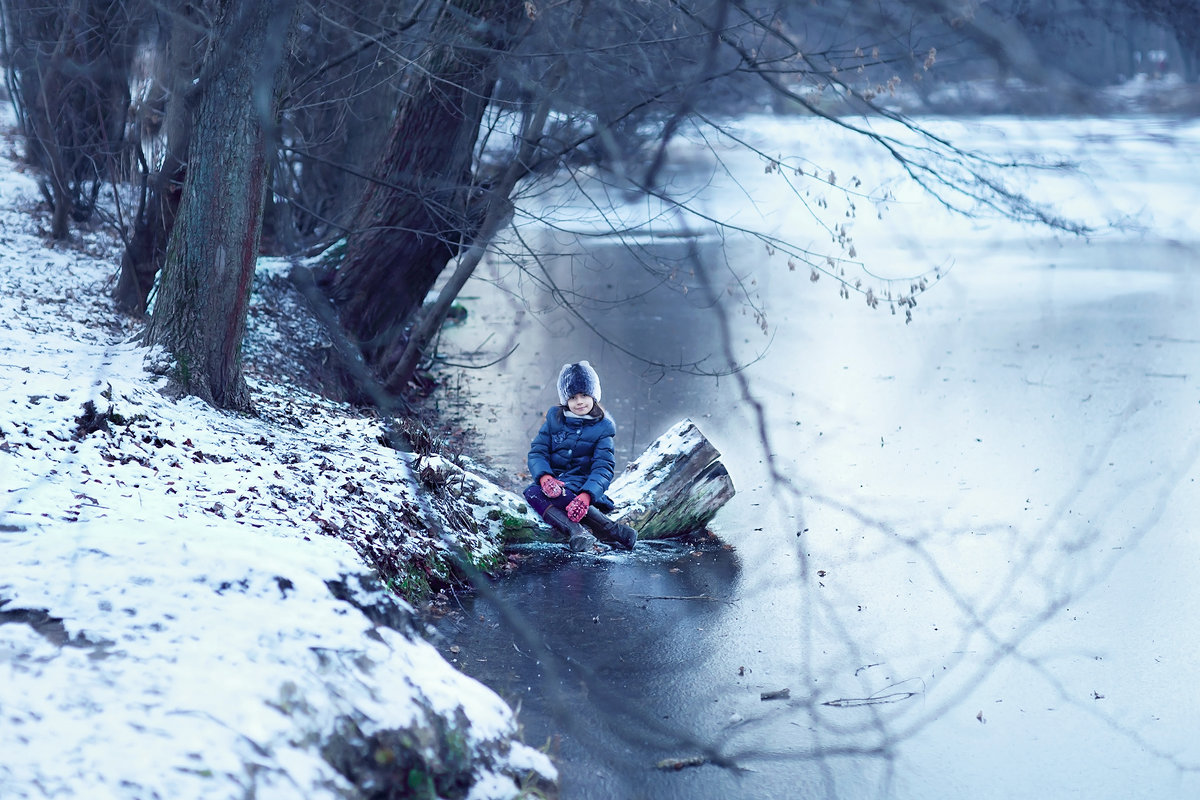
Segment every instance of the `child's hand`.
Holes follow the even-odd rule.
[[[586,492],[580,492],[566,507],[566,515],[571,522],[578,522],[583,519],[586,514],[591,501],[590,495]]]
[[[540,487],[544,495],[549,498],[555,498],[561,496],[563,492],[564,483],[551,475],[547,474],[542,476],[539,480]]]

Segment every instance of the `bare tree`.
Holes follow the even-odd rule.
[[[51,233],[57,240],[68,236],[70,220],[83,221],[91,215],[104,179],[110,175],[123,148],[126,116],[129,105],[130,66],[132,62],[135,4],[117,0],[74,0],[60,5],[26,0],[11,0],[4,4],[4,51],[8,63],[7,82],[28,147],[28,157],[41,171],[39,186],[52,212]]]
[[[280,146],[272,152],[264,223],[264,251],[295,252],[345,230],[366,181],[359,177],[378,148],[399,87],[389,78],[395,69],[388,45],[399,32],[383,33],[386,21],[395,15],[397,3],[385,0],[370,8],[352,11],[345,7],[305,4],[297,40],[287,56],[281,92]],[[155,23],[145,35],[152,53],[150,101],[140,108],[138,162],[142,175],[138,203],[114,295],[119,307],[131,313],[143,313],[164,258],[185,178],[196,92],[190,90],[199,70],[206,42],[205,23],[197,3],[182,2],[157,8]],[[162,148],[160,160],[146,154],[157,146]]]
[[[343,325],[360,345],[369,360],[385,369],[401,355],[403,327],[461,243],[471,238],[479,216],[480,178],[473,173],[476,140],[497,79],[496,58],[521,35],[518,25],[526,5],[518,0],[495,4],[464,0],[445,4],[430,25],[431,44],[416,67],[356,217],[355,231],[348,239],[344,261],[327,280],[329,294],[339,308]]]
[[[579,169],[599,167],[613,186],[686,209],[661,181],[670,142],[687,125],[726,135],[723,114],[749,107],[808,113],[860,135],[893,156],[909,176],[950,208],[970,214],[986,209],[1059,228],[1078,229],[1026,197],[1005,175],[1005,167],[949,142],[878,102],[900,83],[922,81],[938,59],[935,43],[965,41],[1007,63],[1021,62],[1017,36],[996,35],[1004,16],[937,0],[894,0],[877,4],[837,3],[819,7],[726,0],[660,3],[571,1],[566,3],[379,0],[357,7],[304,4],[303,44],[285,58],[278,136],[264,134],[277,126],[259,59],[207,38],[215,17],[230,25],[228,2],[181,2],[157,7],[156,26],[130,16],[113,41],[144,41],[162,50],[165,146],[162,161],[142,157],[145,181],[116,292],[120,305],[136,313],[145,309],[170,237],[173,262],[232,274],[185,287],[179,274],[161,279],[151,337],[190,353],[180,367],[184,384],[224,405],[245,403],[234,386],[248,266],[261,249],[263,224],[272,252],[292,253],[344,237],[344,248],[331,248],[322,282],[346,332],[389,391],[398,395],[412,378],[459,287],[542,179],[574,180]],[[844,227],[814,206],[814,219],[831,233],[834,245],[820,252],[754,230],[767,247],[834,279],[840,292],[905,310],[927,282],[868,282]],[[220,344],[199,360],[197,317],[228,315]],[[852,194],[852,190],[811,169],[788,178],[800,203],[809,188]],[[264,207],[238,208],[209,199],[207,218],[188,195],[262,197]],[[875,133],[845,111],[886,117],[907,132],[903,138]],[[437,303],[424,313],[422,303],[454,257],[461,260]],[[765,168],[781,174],[792,169],[786,154],[760,153]],[[238,71],[261,83],[230,81],[213,96],[214,77]],[[197,132],[225,139],[222,147],[195,153]],[[255,124],[237,109],[249,96],[255,100]],[[188,203],[188,230],[173,222],[181,203]]]
[[[1072,225],[1030,201],[1004,178],[1004,167],[945,141],[875,101],[898,82],[899,63],[925,73],[934,61],[934,48],[916,55],[890,37],[886,53],[869,45],[814,47],[812,39],[795,27],[792,10],[724,0],[695,3],[515,4],[481,9],[465,3],[447,5],[429,30],[431,43],[413,78],[341,259],[324,279],[344,325],[391,392],[402,392],[450,302],[445,295],[422,317],[418,308],[452,257],[476,263],[502,225],[492,213],[514,203],[514,189],[536,175],[603,161],[616,183],[667,202],[679,202],[658,184],[668,145],[685,121],[720,130],[719,110],[736,104],[739,95],[815,114],[873,141],[900,162],[909,175],[949,207],[972,214],[982,207],[1064,229]],[[863,294],[869,303],[908,307],[924,280],[900,287],[867,285],[845,271],[854,258],[852,243],[835,231],[836,251],[816,253],[771,236],[764,243],[834,278],[843,292]],[[880,135],[815,102],[813,92],[834,91],[858,110],[897,120],[913,135],[906,141]],[[855,35],[876,32],[881,16],[866,12],[853,18]],[[944,30],[958,22],[934,14],[936,2],[915,1]],[[486,111],[496,120],[483,141],[476,138]],[[762,152],[767,169],[784,169],[785,160]],[[798,179],[828,186],[826,177],[814,174]],[[465,280],[461,271],[448,282],[452,288]]]

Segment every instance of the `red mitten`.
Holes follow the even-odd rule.
[[[549,498],[555,498],[561,496],[563,492],[564,483],[551,475],[545,474],[539,480],[539,485],[544,495]]]
[[[569,520],[576,523],[583,519],[586,514],[591,502],[590,495],[586,492],[580,492],[566,507],[566,513]]]

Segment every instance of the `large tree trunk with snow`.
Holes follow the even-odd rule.
[[[241,349],[261,229],[267,156],[267,130],[273,125],[275,80],[296,0],[260,4],[254,0],[230,0],[220,3],[215,33],[201,75],[186,179],[177,221],[173,228],[148,335],[149,342],[163,345],[175,357],[175,378],[183,390],[221,408],[247,409],[250,396],[242,374]]]
[[[522,0],[489,3],[478,0],[459,0],[448,4],[432,29],[435,42],[416,71],[420,76],[402,101],[384,151],[373,172],[376,181],[367,189],[342,262],[326,283],[346,330],[357,340],[366,358],[386,376],[403,349],[405,332],[411,317],[461,244],[470,240],[481,216],[472,207],[474,150],[480,125],[496,82],[496,56],[510,45],[513,28],[525,8]]]
[[[615,479],[608,493],[617,505],[610,517],[633,527],[644,540],[684,538],[702,533],[716,514],[735,494],[734,483],[720,459],[719,452],[690,419],[683,419],[657,439]],[[552,529],[533,513],[520,494],[501,489],[491,482],[457,467],[439,456],[417,459],[414,469],[425,483],[440,488],[472,508],[474,518],[487,527],[491,536],[509,543],[534,542],[562,542],[564,537]]]

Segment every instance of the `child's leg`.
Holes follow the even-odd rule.
[[[617,544],[628,550],[633,550],[637,540],[637,532],[632,528],[623,524],[610,519],[593,505],[589,507],[581,522],[590,529],[603,541]]]
[[[617,544],[626,549],[633,550],[637,540],[637,533],[633,528],[611,520],[593,504],[591,504],[581,523],[587,528],[593,531],[602,541]],[[545,515],[548,509],[561,509],[565,519],[565,508],[576,495],[565,486],[561,495],[556,498],[547,498],[538,484],[532,484],[525,490],[524,495],[538,514],[557,528],[562,529]],[[577,532],[573,530],[567,536],[577,536]],[[577,527],[580,523],[568,523]]]
[[[533,509],[539,516],[543,516],[547,508],[552,504],[552,500],[543,493],[539,485],[535,483],[527,487],[523,492],[523,496]]]
[[[539,516],[554,528],[568,537],[570,549],[577,552],[589,549],[595,543],[595,539],[582,524],[570,521],[566,515],[565,507],[575,496],[565,488],[562,496],[555,498],[547,498],[538,484],[532,484],[522,494]]]

